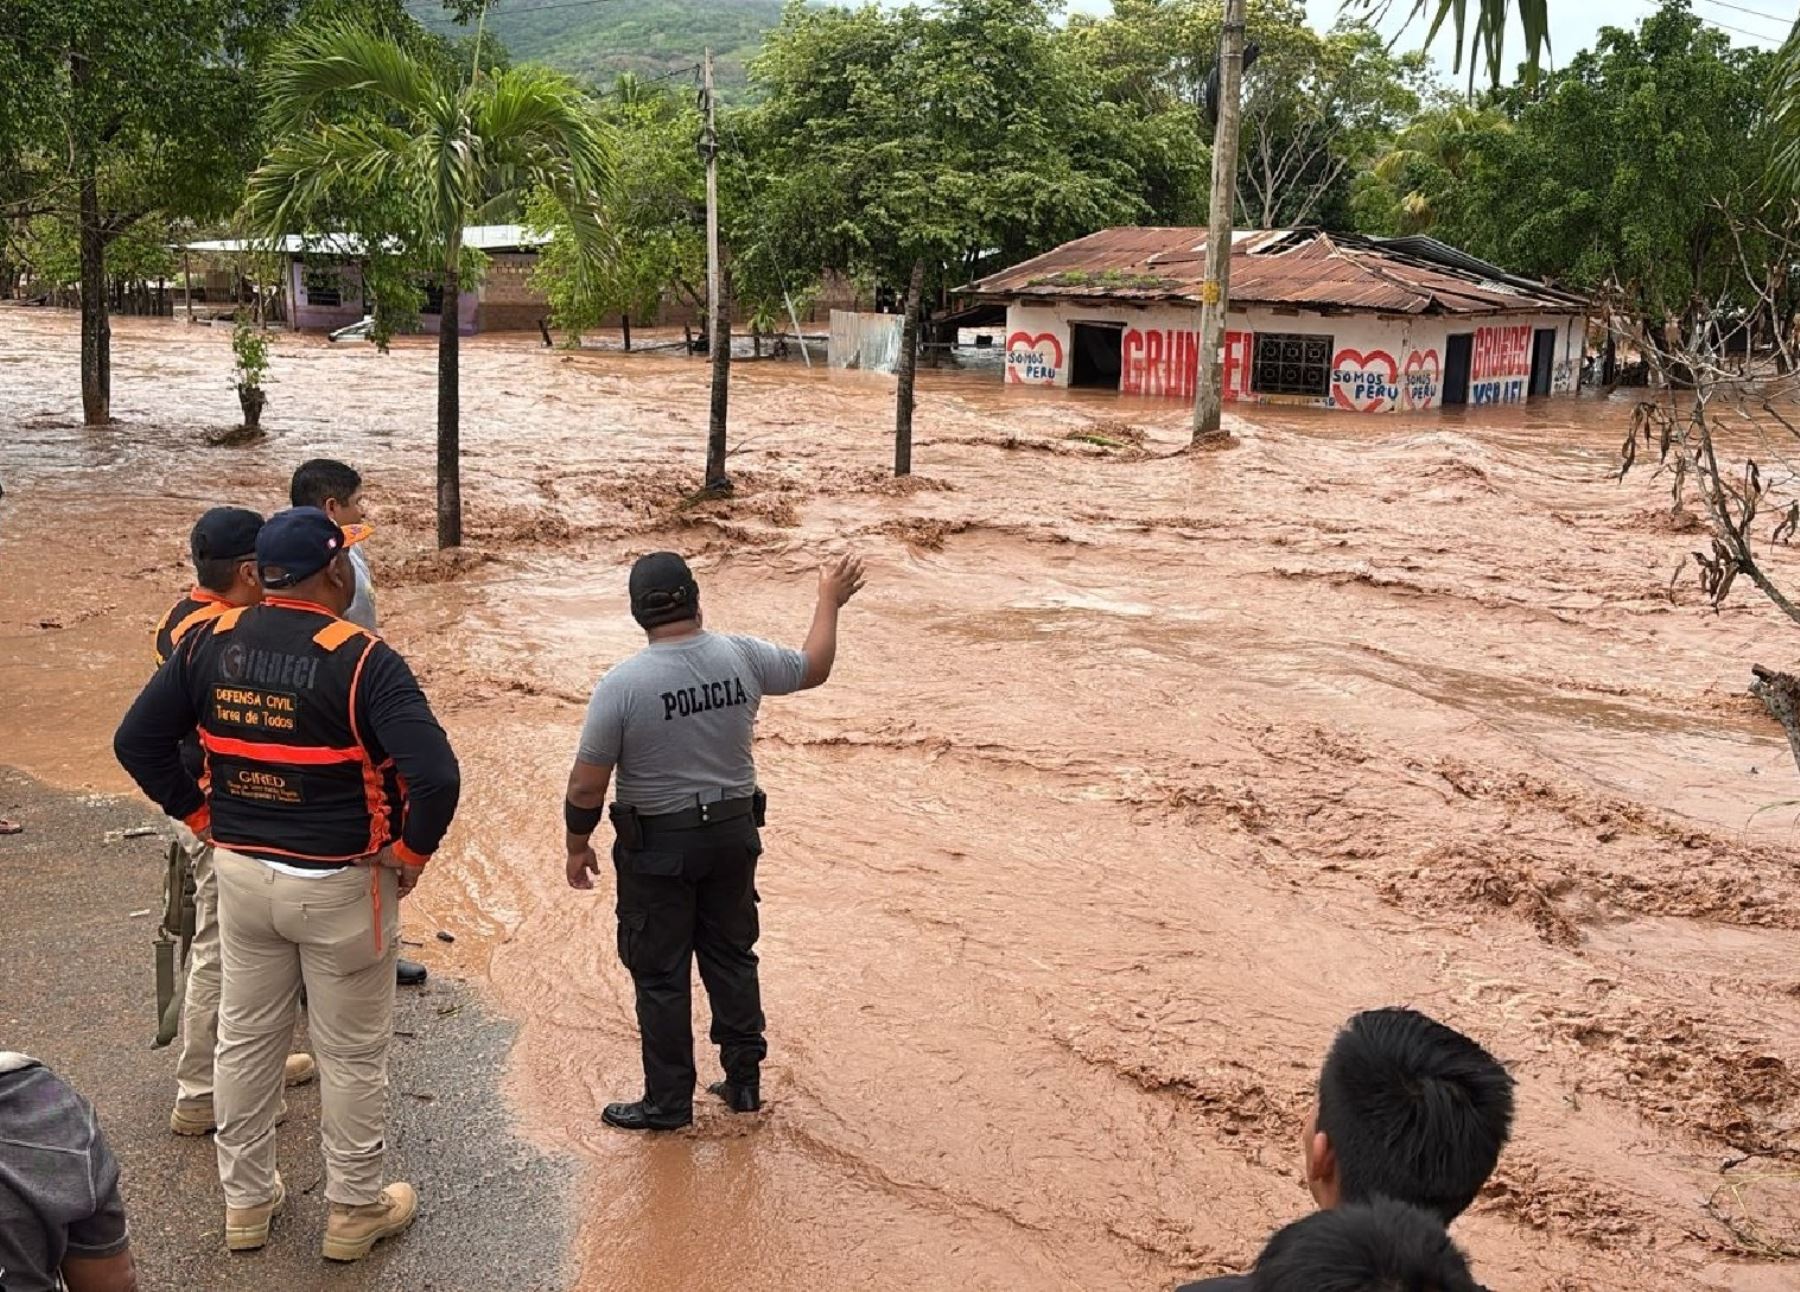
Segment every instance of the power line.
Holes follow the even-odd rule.
[[[1703,0],[1703,2],[1722,8],[1734,10],[1749,15],[1770,20],[1782,24],[1791,24],[1793,20],[1781,17],[1773,13],[1740,5],[1727,0]]]
[[[1759,41],[1766,41],[1778,45],[1782,43],[1782,38],[1717,21],[1694,13],[1696,21],[1720,30],[1743,36]],[[1664,7],[1663,0],[1640,0],[1651,8],[1660,10]],[[1707,0],[1711,3],[1723,3],[1723,0]],[[1732,9],[1740,6],[1730,5]]]

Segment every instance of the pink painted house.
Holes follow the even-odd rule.
[[[277,251],[287,259],[283,288],[288,302],[287,316],[292,330],[332,331],[361,321],[372,309],[363,286],[360,241],[344,234],[288,235],[272,242],[243,239],[209,240],[187,244],[187,251],[216,255]],[[478,286],[461,292],[457,302],[458,331],[466,335],[485,331],[534,330],[549,313],[547,302],[528,282],[540,249],[550,239],[518,225],[467,226],[463,242],[488,256],[488,268]],[[441,323],[442,293],[427,283],[418,331],[435,334]]]
[[[1224,364],[1226,399],[1241,402],[1308,404],[1355,412],[1420,411],[1471,403],[1507,402],[1571,391],[1579,384],[1589,303],[1579,295],[1508,273],[1430,238],[1370,238],[1297,229],[1237,231],[1233,238]],[[963,288],[964,297],[1007,309],[1005,379],[1009,384],[1117,389],[1124,394],[1190,400],[1194,397],[1207,229],[1129,227],[1100,231]]]

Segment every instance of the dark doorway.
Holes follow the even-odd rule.
[[[1072,361],[1070,383],[1072,387],[1120,389],[1122,368],[1122,324],[1093,324],[1075,323],[1071,328]]]
[[[1449,335],[1447,339],[1442,396],[1441,401],[1444,406],[1467,405],[1472,362],[1473,333]]]
[[[1546,396],[1551,393],[1554,367],[1556,329],[1536,329],[1534,336],[1529,394],[1533,396]]]

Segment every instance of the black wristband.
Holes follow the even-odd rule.
[[[590,809],[580,807],[565,799],[564,808],[564,818],[567,831],[571,834],[584,837],[591,835],[598,826],[604,813],[604,806],[597,806]]]

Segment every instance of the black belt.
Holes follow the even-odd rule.
[[[641,815],[640,820],[642,826],[659,829],[685,830],[751,816],[754,811],[754,796],[702,804],[675,812],[656,815]]]

